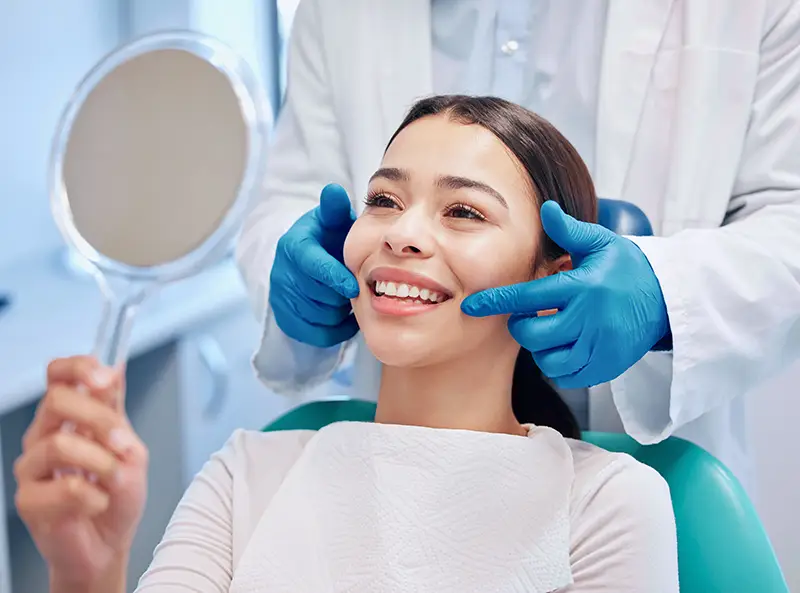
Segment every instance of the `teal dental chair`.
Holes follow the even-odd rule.
[[[583,432],[582,439],[610,451],[626,453],[659,472],[669,485],[677,527],[680,588],[682,593],[790,593],[768,537],[752,504],[739,482],[721,462],[698,446],[674,436],[656,445],[643,446],[624,434]],[[370,422],[374,420],[375,403],[343,398],[307,403],[287,413],[266,427],[264,431],[297,430],[317,430],[331,423],[343,421]],[[600,199],[599,223],[619,233],[629,235],[651,235],[652,231],[648,220],[641,210],[625,202]]]

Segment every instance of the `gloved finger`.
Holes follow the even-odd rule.
[[[285,290],[291,297],[283,299],[296,318],[313,325],[334,326],[342,322],[352,310],[350,301],[329,288],[322,285],[313,279],[300,276],[284,278],[289,285]],[[318,298],[327,299],[331,304],[317,300]]]
[[[606,379],[602,379],[598,376],[596,370],[592,367],[595,366],[591,363],[577,372],[553,379],[554,384],[561,389],[582,389],[591,387],[606,382]]]
[[[348,269],[325,250],[316,240],[308,235],[298,240],[288,240],[284,247],[290,263],[295,265],[297,273],[313,279],[334,290],[347,299],[355,298],[359,292],[357,280]]]
[[[465,314],[475,317],[483,317],[493,315],[515,314],[534,315],[539,311],[554,309],[564,309],[576,292],[576,284],[569,271],[527,282],[488,289],[470,295],[462,301],[461,308]]]
[[[593,340],[590,349],[588,357],[589,362],[576,372],[554,379],[556,385],[565,389],[570,389],[587,388],[614,380],[622,374],[626,369],[617,367],[609,367],[605,362],[600,360],[598,356],[601,346],[597,340]]]
[[[351,312],[347,317],[338,324],[332,327],[325,337],[328,341],[327,345],[324,344],[320,347],[329,347],[337,345],[347,341],[354,337],[359,332],[359,327],[355,315]]]
[[[308,325],[326,327],[331,327],[339,324],[351,313],[351,307],[348,300],[338,306],[333,306],[321,303],[303,294],[290,290],[290,298],[270,299],[270,305],[274,312],[276,321],[295,326]]]
[[[557,381],[560,377],[571,375],[580,371],[590,363],[591,343],[587,335],[582,335],[574,343],[548,350],[532,353],[534,360],[544,375]]]
[[[540,214],[542,225],[545,232],[557,245],[571,254],[582,256],[600,249],[606,245],[614,236],[612,232],[599,225],[580,221],[565,213],[557,202],[548,199],[541,207]],[[578,266],[579,262],[575,261],[573,265]]]
[[[279,328],[289,337],[299,342],[318,347],[330,347],[350,339],[359,330],[354,317],[349,309],[330,309],[328,314],[332,317],[324,320],[330,324],[316,323],[306,318],[314,315],[309,315],[308,310],[299,310],[296,305],[286,300],[276,300],[271,306],[275,321]]]
[[[532,316],[512,315],[508,323],[509,330],[513,338],[523,347],[533,353],[553,349],[577,342],[581,332],[581,326],[579,316],[567,308],[552,315],[536,317]]]
[[[332,327],[340,324],[351,313],[352,309],[349,301],[339,306],[333,306],[317,302],[311,298],[301,296],[297,299],[292,300],[289,304],[295,316],[304,322],[315,326]]]
[[[351,339],[359,330],[354,314],[350,314],[337,325],[333,326],[323,326],[311,324],[306,324],[298,328],[298,337],[289,336],[303,343],[320,348],[328,348],[337,346]]]
[[[350,300],[346,298],[330,287],[325,285],[317,280],[308,276],[302,275],[290,276],[291,290],[301,298],[304,296],[321,306],[336,307],[350,307]]]
[[[577,373],[553,379],[552,380],[555,386],[559,389],[565,390],[582,389],[591,387],[597,383],[588,383],[584,377],[588,376],[582,370]]]
[[[328,184],[323,189],[320,196],[320,204],[318,213],[320,223],[324,229],[341,231],[342,230],[349,230],[355,220],[355,216],[350,199],[345,189],[341,186],[337,184]]]

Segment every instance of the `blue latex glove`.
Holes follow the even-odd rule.
[[[343,263],[344,241],[356,217],[346,191],[340,185],[330,184],[321,191],[320,205],[302,216],[279,240],[270,278],[269,303],[278,327],[288,336],[298,341],[317,347],[331,347],[350,339],[358,332],[358,326],[351,309],[350,299],[358,295],[359,287],[356,279]]]
[[[463,313],[479,317],[510,313],[509,329],[513,337],[531,353],[539,368],[561,388],[572,389],[596,385],[616,378],[638,361],[661,340],[669,337],[668,315],[660,285],[646,257],[635,243],[599,225],[581,222],[565,214],[556,202],[546,201],[541,208],[541,219],[546,234],[573,257],[573,270],[525,283],[485,290],[468,297],[462,303]],[[559,309],[556,314],[537,317],[537,311]]]

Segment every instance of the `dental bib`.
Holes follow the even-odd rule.
[[[571,452],[563,438],[552,429],[533,427],[528,437],[404,426],[349,422],[328,425],[313,436],[271,500],[234,572],[231,593],[385,593],[552,592],[571,584],[569,503],[574,474]]]

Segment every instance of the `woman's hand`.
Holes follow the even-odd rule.
[[[47,391],[23,440],[23,451],[14,468],[18,486],[15,500],[18,511],[49,567],[52,587],[61,590],[92,591],[102,582],[116,588],[115,580],[123,578],[130,546],[143,511],[146,497],[148,456],[146,448],[134,432],[125,414],[124,405],[124,373],[101,366],[90,356],[54,360],[48,367]],[[71,423],[76,430],[68,432],[60,429],[65,422]]]

